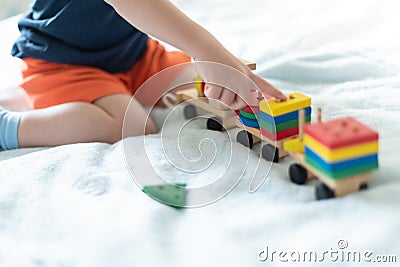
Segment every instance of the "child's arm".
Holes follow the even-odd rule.
[[[216,38],[207,31],[184,14],[168,0],[106,0],[117,12],[138,29],[163,41],[183,51],[192,57],[197,61],[208,61],[220,63],[233,67],[246,75],[259,87],[261,91],[268,94],[281,99],[286,99],[285,95],[268,83],[262,78],[253,73],[224,47]],[[205,91],[206,96],[210,98],[214,98],[223,102],[235,109],[245,106],[244,102],[230,91],[217,86],[208,85]],[[207,83],[207,77],[212,75],[211,71],[203,70],[200,69],[200,74]],[[242,88],[236,93],[242,96],[248,95],[249,88]]]

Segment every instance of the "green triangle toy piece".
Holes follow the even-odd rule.
[[[163,184],[161,185],[145,186],[142,191],[151,197],[158,201],[170,206],[177,208],[183,208],[186,198],[186,190],[185,188],[186,184]]]

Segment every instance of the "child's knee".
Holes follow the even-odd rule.
[[[108,114],[108,118],[107,122],[111,126],[106,126],[107,130],[107,142],[113,143],[127,137],[155,133],[156,129],[152,120],[147,118],[148,114],[139,102],[135,99],[131,99],[131,97],[126,95],[114,95],[105,97],[94,102],[94,104],[100,108]]]

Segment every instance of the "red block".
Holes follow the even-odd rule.
[[[306,124],[304,129],[305,133],[309,135],[327,147],[332,149],[354,145],[372,141],[378,140],[378,132],[363,124],[357,120],[351,117],[347,117],[324,122],[317,123],[311,124]]]
[[[202,81],[201,84],[201,90],[204,97],[205,84],[206,85],[204,81]]]
[[[277,132],[276,134],[271,132],[266,129],[262,127],[260,127],[260,130],[261,134],[269,139],[274,141],[278,141],[283,139],[297,135],[298,135],[298,126],[291,128]]]
[[[259,112],[259,106],[247,106],[243,108],[242,109],[242,110],[248,113],[258,114]]]

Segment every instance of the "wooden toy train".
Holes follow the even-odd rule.
[[[289,155],[298,163],[291,164],[289,168],[289,176],[292,182],[301,185],[311,178],[318,178],[319,182],[316,186],[315,193],[317,200],[343,196],[366,188],[372,176],[371,171],[378,168],[378,133],[354,118],[348,117],[322,122],[321,108],[318,109],[318,119],[316,123],[311,123],[311,99],[307,96],[297,92],[288,95],[288,101],[278,101],[274,99],[264,99],[259,96],[259,105],[246,107],[238,112],[237,126],[244,129],[237,134],[237,141],[251,148],[253,143],[261,140],[268,143],[262,147],[262,157],[271,161],[278,162],[279,158]]]
[[[292,182],[303,185],[309,178],[319,178],[315,192],[317,200],[343,196],[367,188],[367,184],[371,178],[371,171],[378,167],[378,133],[372,129],[351,117],[341,118],[324,122],[321,121],[321,110],[318,108],[318,121],[311,124],[311,98],[299,92],[288,94],[286,102],[271,98],[267,98],[257,91],[252,91],[249,106],[235,112],[228,110],[220,110],[208,104],[207,99],[198,97],[203,95],[204,83],[199,79],[196,83],[196,88],[176,92],[176,103],[190,100],[191,105],[187,105],[184,110],[185,117],[189,119],[197,116],[198,109],[215,114],[207,120],[207,128],[213,130],[227,129],[237,126],[241,128],[236,137],[237,141],[251,149],[255,143],[262,141],[266,143],[261,150],[261,156],[268,161],[278,162],[280,158],[289,155],[297,162],[289,166],[289,176]],[[255,70],[255,64],[247,62],[248,66]]]

